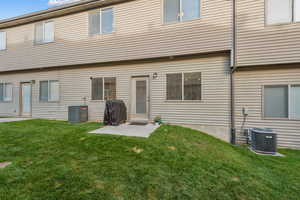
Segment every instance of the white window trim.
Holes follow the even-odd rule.
[[[107,35],[111,34],[115,32],[115,24],[116,20],[115,15],[115,11],[114,7],[109,7],[105,8],[101,8],[100,10],[92,11],[92,13],[99,12],[99,16],[100,20],[99,21],[100,25],[99,23],[100,27],[100,32],[98,33],[93,34],[89,34],[90,36],[103,35]],[[103,33],[102,30],[102,12],[103,10],[107,10],[108,9],[112,9],[113,15],[112,32],[107,33]],[[100,78],[102,77],[98,77],[96,78]]]
[[[165,13],[164,6],[165,0],[160,0],[162,1],[161,6],[162,4],[162,15],[161,13],[162,19],[162,24],[166,25],[173,24],[181,23],[186,22],[190,22],[196,20],[198,20],[202,18],[202,1],[204,0],[198,0],[200,1],[199,6],[200,6],[199,11],[200,12],[199,17],[195,18],[196,19],[186,20],[182,20],[183,16],[182,5],[182,0],[178,0],[180,1],[179,10],[179,14],[178,12],[179,18],[181,20],[177,21],[169,22],[165,22],[165,18],[164,15],[165,17],[164,13],[165,15],[164,11]]]
[[[165,101],[168,102],[189,102],[193,103],[202,102],[203,100],[203,72],[195,71],[189,71],[191,72],[187,71],[189,72],[180,72],[166,73],[165,78]],[[187,73],[201,73],[201,99],[199,100],[185,100],[184,97],[184,74]],[[170,74],[182,74],[182,99],[180,100],[168,100],[167,97],[167,75]]]
[[[0,82],[0,84],[3,84],[3,100],[0,101],[0,102],[5,103],[9,103],[13,101],[13,86],[14,88],[13,83],[6,83]],[[6,88],[5,89],[6,85],[11,85],[12,86],[11,89],[11,95],[12,93],[11,98],[10,100],[5,100]]]
[[[265,0],[265,5],[264,3],[265,7],[264,11],[265,13],[265,26],[283,25],[285,24],[300,23],[300,21],[296,21],[295,18],[295,9],[294,4],[295,6],[295,0],[290,0],[292,1],[291,5],[292,3],[290,10],[291,8],[291,20],[289,22],[279,23],[272,23],[268,22],[268,15],[269,11],[268,13],[269,7],[269,0]]]
[[[91,87],[90,92],[91,90],[90,98],[91,96],[91,101],[105,101],[105,78],[115,78],[116,80],[116,100],[117,98],[117,77],[110,76],[106,76],[104,77],[92,77],[91,80]],[[91,94],[93,94],[93,90],[92,81],[93,79],[97,79],[98,78],[102,78],[103,82],[102,80],[102,99],[92,99],[93,95]]]
[[[41,102],[48,103],[46,102],[51,103],[55,103],[60,102],[60,97],[61,99],[60,94],[61,88],[59,80],[43,80],[39,81],[39,100]],[[59,89],[58,94],[59,92],[58,99],[59,100],[53,100],[55,101],[49,100],[50,94],[50,82],[52,81],[57,81],[59,84]],[[48,99],[46,100],[41,100],[41,84],[40,84],[41,82],[45,82],[47,81],[48,83],[48,89],[47,87],[48,93]]]
[[[262,107],[261,105],[262,111],[262,119],[267,120],[285,120],[296,121],[300,121],[300,119],[295,119],[291,117],[291,99],[290,97],[291,93],[291,87],[294,86],[300,86],[300,83],[298,83],[293,84],[273,84],[263,85],[262,88]],[[265,108],[265,103],[264,99],[265,99],[264,93],[265,95],[264,89],[265,91],[265,87],[269,87],[271,86],[275,86],[273,87],[280,86],[287,86],[288,88],[288,116],[287,118],[269,117],[265,117],[264,106]]]
[[[4,40],[5,44],[5,46],[2,50],[1,48],[0,51],[3,51],[7,50],[7,32],[5,31],[0,31],[0,33],[4,33],[5,37],[5,42]]]
[[[37,45],[52,43],[56,42],[55,41],[55,24],[53,20],[51,20],[47,21],[39,22],[42,24],[43,30],[43,41],[40,42],[36,41],[36,30],[34,30],[34,44]],[[53,24],[53,41],[45,41],[45,25],[46,23],[50,23],[51,21]],[[35,26],[34,28],[36,28]]]

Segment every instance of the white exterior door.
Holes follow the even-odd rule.
[[[149,120],[149,78],[147,77],[141,77],[137,78],[132,78],[131,105],[131,121],[138,120]]]
[[[32,105],[31,98],[31,84],[29,83],[22,83],[21,86],[21,116],[28,117],[32,116],[31,115],[31,103]]]

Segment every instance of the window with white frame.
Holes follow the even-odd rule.
[[[5,102],[13,101],[12,100],[13,90],[13,85],[10,83],[0,83],[0,101]]]
[[[266,9],[267,7],[266,14],[266,20],[267,24],[278,24],[295,22],[300,21],[300,0],[266,0],[267,2]]]
[[[274,85],[270,86],[265,86],[264,89],[264,117],[267,118],[279,118],[296,119],[300,119],[300,85],[278,85],[272,86]]]
[[[60,91],[59,81],[55,80],[47,80],[45,81],[40,81],[40,101],[49,102],[55,102],[59,101]]]
[[[179,73],[167,74],[166,99],[169,100],[201,100],[201,93],[202,88],[201,83],[201,72],[194,72],[190,73]]]
[[[107,9],[103,9],[95,11],[89,13],[89,33],[90,35],[103,34],[112,33],[114,30],[114,12],[113,8],[105,8]]]
[[[54,42],[54,22],[52,21],[48,21],[46,22],[42,22],[35,24],[35,43],[40,44],[45,43]]]
[[[6,36],[6,32],[1,31],[3,32],[1,32],[0,30],[0,51],[3,50],[7,49],[6,48],[6,39],[7,41]]]
[[[195,19],[200,18],[200,7],[201,0],[164,0],[164,23],[171,23],[183,21],[187,21]]]
[[[114,77],[103,77],[105,78],[99,77],[101,78],[92,78],[92,100],[112,100],[116,99],[116,78]]]

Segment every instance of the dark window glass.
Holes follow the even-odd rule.
[[[288,118],[288,86],[266,86],[264,89],[264,115],[265,117],[276,118]]]
[[[182,100],[182,74],[180,73],[176,74],[167,74],[167,100]]]
[[[43,101],[48,101],[48,93],[49,95],[48,88],[48,81],[40,81],[40,100]]]
[[[93,78],[92,81],[92,100],[103,100],[103,78]]]
[[[195,73],[184,73],[184,100],[201,100],[201,73],[199,72]]]
[[[114,77],[107,77],[109,78],[104,78],[104,88],[105,100],[112,100],[116,99],[116,78]]]

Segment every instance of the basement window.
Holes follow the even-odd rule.
[[[59,101],[59,91],[60,86],[59,85],[59,81],[55,80],[48,80],[46,81],[40,81],[40,101],[47,102],[55,102]]]
[[[116,98],[116,78],[114,77],[101,77],[99,78],[92,78],[92,100],[115,100]]]
[[[0,102],[8,102],[12,101],[13,89],[13,85],[10,83],[0,83]]]
[[[202,87],[201,82],[201,72],[193,72],[191,73],[181,73],[167,74],[167,92],[166,97],[167,95],[167,100],[201,100]]]

